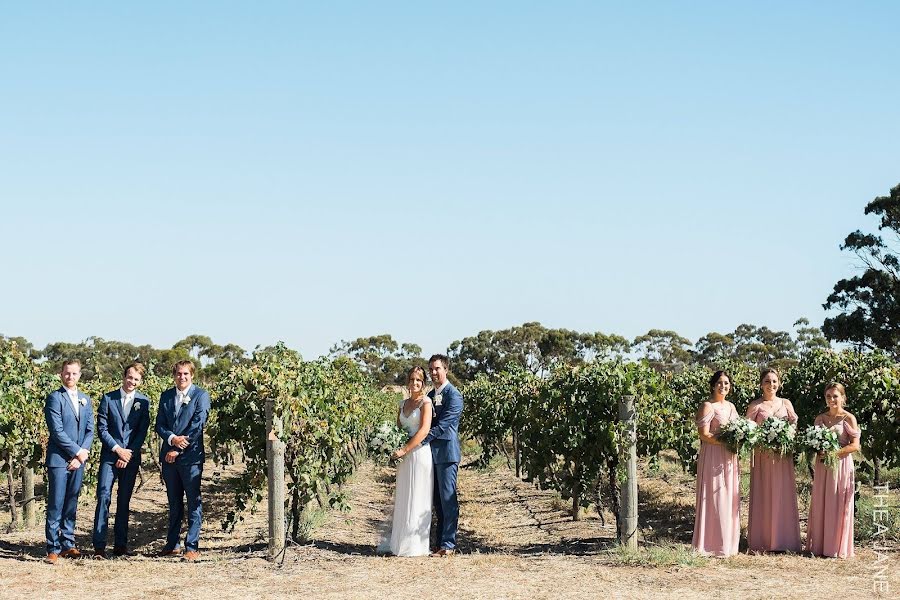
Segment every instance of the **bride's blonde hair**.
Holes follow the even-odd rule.
[[[414,376],[417,372],[421,374],[421,378],[423,385],[426,380],[426,376],[425,371],[423,367],[417,365],[412,367],[408,372],[407,377],[407,383],[412,380]]]

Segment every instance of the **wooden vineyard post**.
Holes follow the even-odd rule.
[[[273,561],[284,551],[286,538],[285,515],[285,487],[284,464],[285,444],[279,437],[282,432],[280,419],[275,419],[272,399],[267,399],[265,407],[266,417],[266,444],[268,491],[268,523],[269,529],[268,552],[268,560]]]
[[[515,473],[517,478],[522,478],[521,449],[520,451],[519,437],[518,433],[514,428],[513,433],[513,439],[515,458]]]
[[[624,455],[626,474],[626,480],[620,487],[619,518],[619,542],[629,550],[637,550],[638,546],[637,530],[638,520],[637,504],[638,500],[637,474],[636,439],[636,423],[635,396],[625,396],[619,400],[619,420],[625,424],[623,433]]]
[[[26,527],[33,527],[36,522],[35,474],[34,470],[29,467],[25,467],[22,472],[23,500],[23,506],[24,520]]]

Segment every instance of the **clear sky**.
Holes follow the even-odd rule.
[[[0,282],[0,334],[25,336],[37,345],[96,336],[167,347],[192,332],[250,348],[282,340],[311,359],[342,339],[386,333],[434,352],[481,329],[501,329],[526,322],[635,337],[652,328],[673,329],[691,339],[747,323],[788,330],[799,316],[821,325],[824,301],[836,280],[854,274],[855,261],[838,247],[850,230],[873,227],[862,207],[900,182],[900,5],[892,2],[515,2],[4,2],[0,8]]]

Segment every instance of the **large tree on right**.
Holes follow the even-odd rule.
[[[827,338],[831,340],[850,343],[863,349],[880,349],[888,353],[896,359],[900,359],[900,260],[896,246],[900,238],[900,184],[892,188],[889,195],[875,198],[865,207],[865,213],[875,215],[880,218],[879,231],[890,236],[887,243],[881,234],[864,233],[858,230],[848,235],[840,249],[855,253],[863,263],[864,272],[854,277],[838,281],[823,306],[827,310],[839,310],[840,314],[826,319],[822,329]]]

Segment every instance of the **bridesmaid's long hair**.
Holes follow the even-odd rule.
[[[733,386],[733,379],[730,374],[726,371],[722,370],[717,370],[712,376],[709,381],[709,388],[710,392],[714,391],[716,384],[723,374],[728,380],[730,385]]]
[[[722,370],[717,370],[712,376],[709,380],[709,389],[711,394],[714,390],[716,384],[721,377],[724,376],[727,378],[731,386],[733,387],[733,379],[730,374],[726,371]],[[696,418],[700,418],[700,416],[703,410],[703,404],[698,406],[696,413]]]
[[[838,391],[841,395],[843,399],[842,407],[847,404],[847,396],[845,386],[839,382],[833,381],[828,383],[827,383],[824,389],[823,394],[827,394],[828,390],[834,389]]]
[[[781,375],[777,369],[773,367],[767,367],[760,371],[759,381],[760,385],[768,374],[774,374],[778,379],[781,384]]]

